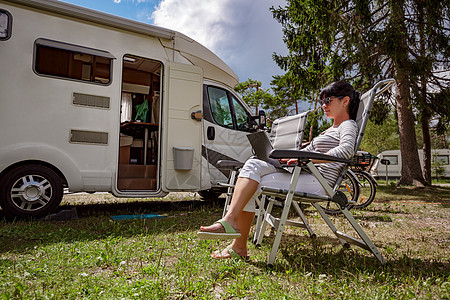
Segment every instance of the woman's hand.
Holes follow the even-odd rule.
[[[311,142],[304,142],[303,144],[302,142],[300,149],[302,149],[309,145]]]
[[[289,165],[293,164],[297,164],[298,160],[299,159],[279,159],[279,161],[281,164],[285,164]]]

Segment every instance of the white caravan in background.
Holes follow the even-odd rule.
[[[386,169],[389,178],[401,178],[401,171],[402,163],[401,154],[400,150],[388,150],[384,151],[377,155],[378,159],[374,164],[370,173],[376,178],[382,179],[386,178]],[[432,149],[432,161],[435,159],[442,167],[444,171],[443,177],[450,177],[450,149]],[[423,150],[418,150],[420,161],[421,167],[423,170]],[[382,159],[389,161],[389,165],[383,165],[381,162]]]
[[[172,191],[201,191],[205,194],[214,194],[219,182],[226,181],[225,171],[218,170],[215,165],[220,158],[243,162],[252,154],[246,135],[256,127],[255,117],[251,116],[249,108],[232,89],[238,82],[237,76],[226,64],[204,46],[177,32],[117,17],[53,0],[0,0],[0,205],[7,214],[24,217],[41,217],[53,211],[60,203],[64,188],[71,192],[110,192],[117,197],[161,197]]]

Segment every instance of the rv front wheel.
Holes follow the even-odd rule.
[[[38,218],[46,216],[57,208],[61,201],[63,196],[63,187],[61,179],[54,171],[47,167],[33,164],[20,166],[10,171],[3,179],[0,185],[0,202],[1,206],[7,215],[16,217],[29,218],[29,217]]]
[[[209,189],[207,190],[203,190],[198,192],[198,194],[202,197],[200,198],[207,200],[205,199],[212,200],[217,199],[222,195],[223,191],[213,189]]]

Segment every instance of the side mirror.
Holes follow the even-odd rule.
[[[266,126],[266,116],[265,111],[261,110],[260,109],[258,117],[259,119],[259,127],[260,129],[264,129]]]
[[[386,165],[390,165],[390,161],[386,159],[381,159],[380,162],[381,164]]]
[[[248,122],[250,130],[252,130],[256,131],[258,128],[263,129],[265,128],[266,124],[266,116],[265,111],[261,110],[260,110],[257,116],[248,116]]]

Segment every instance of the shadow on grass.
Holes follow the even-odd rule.
[[[87,217],[95,215],[108,215],[132,213],[133,214],[156,213],[165,213],[175,211],[192,211],[202,209],[223,207],[226,198],[215,198],[217,199],[199,200],[160,201],[156,200],[136,200],[135,202],[119,203],[109,203],[93,204],[77,205],[76,207],[80,217]]]
[[[86,218],[96,216],[109,216],[123,214],[161,214],[173,211],[190,211],[211,208],[223,207],[226,198],[215,198],[217,199],[199,200],[179,200],[169,201],[147,200],[137,199],[134,201],[119,203],[99,203],[85,204],[65,205],[61,205],[55,213],[73,208],[75,207],[79,218]],[[1,209],[0,211],[0,220],[7,222],[12,222],[19,221],[18,219],[7,218]],[[27,220],[20,220],[20,221],[35,222],[40,222],[40,220],[32,219]]]
[[[408,201],[412,203],[416,201],[420,202],[433,203],[438,203],[446,207],[450,207],[450,187],[431,186],[423,188],[407,187],[378,186],[377,191],[388,194],[390,199],[381,200],[379,197],[374,200],[379,203],[391,202],[400,201]]]
[[[386,258],[387,263],[383,265],[368,251],[355,251],[355,246],[349,249],[342,247],[335,238],[327,237],[319,237],[313,240],[307,237],[303,237],[295,236],[295,242],[291,237],[287,237],[287,242],[283,243],[278,252],[277,258],[272,268],[269,269],[273,272],[287,274],[293,271],[305,274],[311,273],[316,275],[323,274],[331,275],[338,278],[342,278],[363,273],[371,276],[382,281],[386,280],[386,276],[391,277],[406,278],[411,277],[415,278],[444,277],[448,276],[450,269],[450,262],[437,259],[428,259],[411,258],[406,255],[399,257],[390,257]],[[261,269],[267,268],[266,261],[256,261],[251,263]],[[272,239],[270,238],[265,242],[271,245]]]
[[[144,235],[175,234],[179,232],[184,232],[199,228],[199,226],[211,223],[221,217],[225,198],[219,198],[212,200],[155,201],[141,201],[122,203],[85,204],[72,206],[66,205],[60,207],[61,210],[66,210],[75,206],[79,219],[65,221],[13,220],[5,219],[1,210],[0,213],[0,254],[12,251],[18,253],[24,253],[37,246],[62,242],[84,241],[120,237],[128,237]],[[114,221],[109,217],[116,215],[134,215],[158,213],[165,218],[143,219],[137,219]]]
[[[370,222],[385,222],[390,223],[388,222],[393,222],[392,218],[388,215],[383,215],[379,216],[355,216],[353,217],[357,220],[362,220]]]

